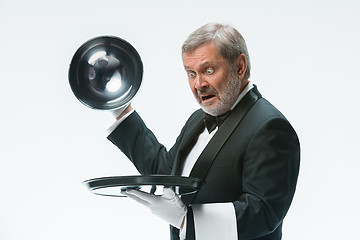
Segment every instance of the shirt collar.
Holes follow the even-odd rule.
[[[240,94],[238,98],[234,104],[231,108],[230,110],[232,111],[237,105],[241,100],[254,86],[250,80],[247,85]]]

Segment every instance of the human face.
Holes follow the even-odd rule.
[[[217,46],[213,43],[205,43],[191,52],[183,54],[183,64],[188,76],[190,87],[196,99],[204,111],[210,115],[217,116],[228,112],[239,96],[241,89],[241,82],[236,73],[227,60],[218,54]]]

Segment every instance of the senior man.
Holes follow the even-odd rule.
[[[171,239],[224,240],[250,239],[267,240],[279,240],[282,236],[282,223],[291,203],[295,191],[299,168],[300,150],[297,134],[283,114],[261,96],[256,86],[250,80],[250,59],[244,39],[238,31],[231,26],[213,23],[202,26],[192,33],[182,46],[182,58],[190,87],[201,108],[190,116],[172,148],[167,150],[147,127],[135,110],[129,105],[124,111],[120,112],[108,138],[131,160],[141,174],[169,174],[202,178],[202,183],[197,193],[189,197],[180,197],[167,187],[162,196],[157,196],[137,190],[127,190],[127,196],[150,208],[152,212],[170,223]]]

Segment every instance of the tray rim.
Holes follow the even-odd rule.
[[[190,189],[187,191],[180,194],[181,190],[179,191],[179,195],[184,195],[191,194],[196,192],[200,186],[201,180],[198,178],[181,176],[167,175],[131,175],[127,176],[116,176],[102,177],[85,180],[83,183],[88,187],[90,191],[98,195],[109,196],[113,196],[120,197],[124,195],[102,194],[94,192],[99,189],[114,187],[128,187],[151,186],[157,186],[161,185],[165,187],[177,187],[183,191],[184,188]]]

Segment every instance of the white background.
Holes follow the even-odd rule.
[[[1,0],[0,5],[0,151],[0,240],[143,239],[169,239],[168,225],[153,215],[146,209],[126,199],[102,197],[91,194],[81,183],[86,179],[105,176],[138,174],[123,154],[106,139],[106,129],[114,121],[109,113],[87,109],[73,96],[68,83],[67,72],[72,56],[80,45],[92,37],[103,35],[116,35],[129,41],[141,55],[145,69],[142,87],[132,103],[162,143],[171,148],[187,117],[198,107],[188,87],[185,73],[182,68],[180,46],[191,31],[208,22],[216,21],[233,25],[243,34],[247,42],[252,64],[252,81],[257,84],[261,93],[284,113],[298,132],[302,149],[302,160],[297,192],[283,226],[284,240],[323,239],[355,239],[358,234],[360,207],[359,178],[359,99],[358,94],[359,82],[360,34],[360,3],[354,0],[310,0],[196,1],[192,0],[174,1],[123,1],[119,0],[49,1]]]

